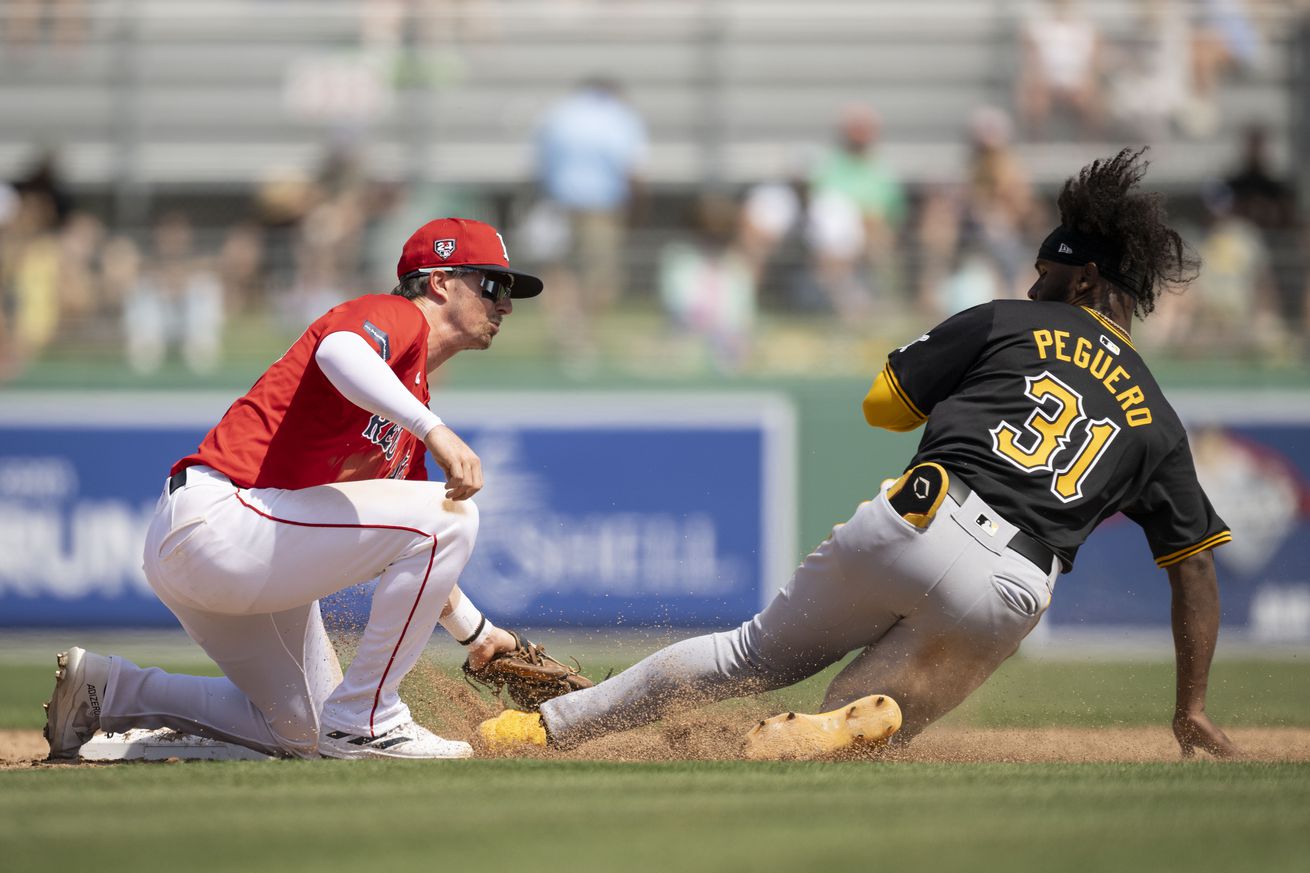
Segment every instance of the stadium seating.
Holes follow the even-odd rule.
[[[650,125],[653,142],[650,176],[655,183],[740,182],[784,172],[802,148],[826,141],[841,107],[857,99],[874,105],[884,117],[887,159],[910,180],[932,179],[961,164],[964,121],[979,104],[1010,105],[1017,62],[1019,2],[971,0],[829,0],[801,4],[776,0],[630,0],[623,2],[512,0],[429,4],[430,19],[395,46],[361,39],[361,21],[386,3],[225,0],[89,2],[88,38],[77,46],[0,46],[0,175],[13,176],[41,145],[57,145],[72,180],[93,186],[125,181],[181,187],[255,182],[275,168],[312,166],[332,141],[367,141],[369,166],[383,177],[406,178],[418,172],[435,181],[506,185],[529,176],[532,132],[543,107],[587,74],[604,73],[621,79]],[[1259,69],[1225,85],[1220,98],[1220,136],[1158,144],[1156,181],[1203,179],[1233,159],[1232,131],[1255,119],[1279,128],[1289,124],[1288,43],[1275,37]],[[1086,155],[1107,150],[1107,144],[1056,142],[1024,145],[1024,155],[1039,180],[1057,179]],[[1131,40],[1132,2],[1084,3],[1110,36]],[[1266,0],[1250,3],[1268,35],[1277,36],[1286,5]]]

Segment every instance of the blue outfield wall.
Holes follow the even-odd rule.
[[[1234,540],[1214,550],[1226,629],[1241,630],[1250,641],[1310,642],[1310,398],[1302,394],[1257,395],[1185,394],[1172,398],[1187,427],[1198,476],[1217,512],[1232,529]],[[1140,528],[1120,515],[1103,522],[1080,552],[1074,570],[1059,579],[1047,621],[1054,626],[1157,625],[1168,628],[1170,589],[1165,572],[1156,570]]]
[[[440,408],[483,459],[487,485],[477,499],[482,520],[477,548],[462,583],[495,621],[514,625],[729,626],[747,618],[787,580],[797,556],[796,422],[789,401],[771,394],[444,393]],[[172,461],[192,450],[231,397],[164,395],[0,397],[0,626],[173,625],[173,618],[154,598],[140,573],[143,534]],[[1189,427],[1199,475],[1217,509],[1233,528],[1236,541],[1217,550],[1226,627],[1268,641],[1310,641],[1310,402],[1299,396],[1249,398],[1200,395],[1174,398]],[[1129,625],[1168,629],[1170,595],[1166,575],[1155,569],[1139,529],[1120,516],[1104,523],[1081,551],[1073,573],[1060,577],[1045,625],[1111,629]],[[327,606],[347,621],[364,617],[370,589],[366,583],[334,597]],[[807,464],[844,463],[806,451]]]
[[[478,545],[461,582],[493,620],[520,625],[716,625],[749,617],[790,571],[795,551],[795,422],[790,403],[774,395],[477,394],[444,393],[440,409],[483,461],[486,485],[477,498],[481,519]],[[173,625],[173,617],[151,594],[140,568],[143,537],[172,462],[192,451],[231,399],[161,396],[0,398],[0,626]],[[341,621],[366,617],[370,587],[365,584],[336,596],[327,606]]]

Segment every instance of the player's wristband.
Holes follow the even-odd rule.
[[[471,647],[483,641],[496,627],[473,605],[467,596],[461,596],[460,602],[450,613],[438,621],[461,646]]]

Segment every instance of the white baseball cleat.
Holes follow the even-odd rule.
[[[111,658],[85,651],[78,646],[57,655],[56,683],[50,700],[45,704],[46,722],[43,733],[50,747],[49,760],[67,760],[76,759],[83,744],[93,736],[99,727],[102,701],[110,670]]]
[[[370,758],[423,759],[448,759],[473,757],[473,750],[469,743],[441,738],[425,728],[411,721],[398,726],[377,737],[354,735],[341,731],[331,731],[321,735],[318,750],[323,757],[347,759]]]
[[[81,747],[80,756],[84,761],[124,761],[139,760],[152,761],[173,759],[188,760],[269,760],[268,755],[234,744],[187,734],[165,728],[155,729],[131,729],[125,732],[97,733]]]
[[[887,695],[871,695],[859,699],[838,710],[814,715],[791,712],[761,721],[746,734],[745,756],[752,759],[807,759],[832,754],[857,745],[877,746],[883,743],[901,727],[902,715],[898,704]]]

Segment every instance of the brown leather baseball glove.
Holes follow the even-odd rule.
[[[479,670],[472,670],[467,659],[462,668],[467,681],[489,687],[498,698],[504,689],[518,707],[530,711],[536,711],[541,703],[572,691],[592,687],[593,682],[580,674],[577,668],[568,666],[547,655],[542,647],[523,638],[514,631],[509,631],[517,643],[515,650],[498,654]]]

